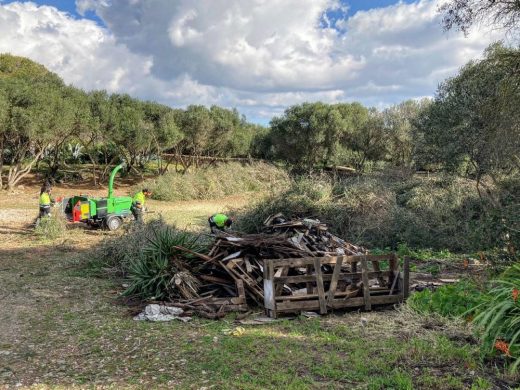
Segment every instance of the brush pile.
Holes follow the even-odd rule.
[[[216,318],[231,310],[247,311],[247,300],[263,305],[264,301],[264,292],[263,285],[264,273],[263,260],[348,255],[362,255],[367,253],[366,249],[347,242],[330,233],[326,224],[314,219],[297,219],[287,220],[281,213],[268,218],[264,223],[263,233],[257,234],[219,233],[212,248],[207,255],[197,254],[202,263],[194,277],[200,281],[198,288],[198,297],[184,297],[189,299],[179,300],[180,307],[195,310],[206,317]],[[291,295],[299,286],[285,286],[284,294]],[[301,269],[301,275],[305,274],[305,269]],[[333,271],[324,269],[324,273]]]

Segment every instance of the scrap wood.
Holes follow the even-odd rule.
[[[211,257],[208,256],[191,250],[187,248],[185,248],[181,246],[172,246],[172,248],[189,253],[198,257],[205,261],[211,260]]]
[[[369,253],[366,249],[348,242],[330,233],[326,224],[312,218],[296,219],[287,219],[280,213],[266,219],[262,232],[255,234],[245,234],[233,232],[218,232],[214,237],[214,243],[207,256],[176,245],[174,249],[186,252],[202,260],[196,268],[189,270],[196,282],[197,291],[192,294],[183,293],[185,299],[178,302],[179,307],[198,312],[205,318],[220,318],[226,311],[247,309],[246,297],[262,305],[264,300],[264,259],[282,259],[352,255],[363,255]],[[318,270],[307,267],[294,268],[284,267],[277,270],[275,275],[283,277],[311,275],[318,273],[329,276],[334,268],[324,264]],[[303,289],[308,292],[313,285],[307,281],[300,283],[285,283],[277,285],[276,294],[291,297]],[[352,289],[354,281],[342,280],[338,284],[338,292]],[[344,264],[344,269],[355,272],[354,263],[350,269]],[[362,290],[355,288],[356,293]],[[330,275],[326,280],[330,281]]]

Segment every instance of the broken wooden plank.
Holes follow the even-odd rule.
[[[404,256],[403,267],[403,300],[407,299],[409,295],[409,289],[410,291],[409,284],[410,265],[410,260],[408,256]]]
[[[334,268],[328,293],[327,298],[327,304],[333,300],[334,299],[334,295],[336,291],[337,284],[342,264],[343,259],[340,256],[337,261]]]
[[[327,312],[327,307],[324,289],[322,273],[321,266],[321,262],[317,259],[319,258],[314,258],[314,264],[316,276],[317,277],[316,281],[319,301],[320,307],[320,314],[326,314]]]
[[[365,305],[365,309],[367,310],[371,310],[371,304],[368,273],[367,258],[365,257],[364,256],[361,260],[362,273],[363,287],[363,292]]]

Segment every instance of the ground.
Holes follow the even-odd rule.
[[[103,238],[114,233],[87,230],[77,227],[67,231],[65,238],[51,242],[39,240],[28,226],[37,213],[38,187],[29,185],[14,193],[0,193],[0,348],[0,388],[30,387],[39,389],[80,387],[115,388],[247,389],[272,388],[450,389],[506,389],[510,380],[500,369],[482,363],[479,357],[478,345],[466,323],[415,315],[405,306],[370,312],[339,312],[325,317],[285,319],[268,325],[243,325],[245,333],[235,337],[227,331],[237,326],[234,314],[221,321],[195,319],[190,322],[149,323],[133,321],[129,308],[119,303],[120,283],[93,277],[83,266],[83,261]],[[251,199],[247,194],[213,201],[171,202],[151,202],[149,207],[180,227],[203,229],[210,213],[243,206]],[[55,196],[77,193],[78,189],[57,186]],[[121,186],[115,193],[126,194],[130,186]]]

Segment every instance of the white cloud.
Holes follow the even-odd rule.
[[[409,98],[433,94],[438,83],[472,58],[480,56],[483,50],[497,35],[475,31],[467,39],[459,34],[446,35],[441,30],[436,0],[422,0],[412,4],[399,3],[393,6],[356,13],[352,17],[331,22],[324,13],[334,9],[346,15],[346,7],[338,0],[284,0],[275,2],[266,0],[131,0],[76,0],[77,10],[81,15],[93,9],[107,26],[102,27],[87,19],[77,19],[52,7],[39,7],[31,3],[0,4],[0,51],[26,56],[42,63],[71,83],[86,89],[106,89],[112,92],[124,92],[176,106],[191,104],[217,104],[236,107],[250,117],[263,118],[270,113],[279,113],[285,106],[311,100],[320,100],[328,102],[359,100],[366,104],[381,106]]]

